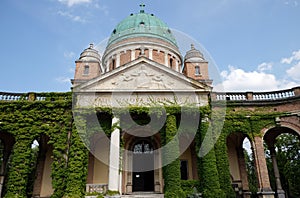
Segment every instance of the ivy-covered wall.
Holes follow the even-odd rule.
[[[53,197],[62,197],[68,184],[66,183],[67,175],[67,166],[68,160],[67,155],[69,147],[68,140],[69,142],[68,135],[72,130],[72,126],[71,93],[57,94],[51,94],[49,93],[44,96],[52,99],[41,101],[28,101],[24,100],[16,101],[0,101],[0,133],[9,133],[14,137],[15,141],[8,166],[7,165],[8,171],[3,194],[5,198],[20,197],[27,197],[31,192],[26,191],[31,174],[33,162],[31,161],[32,157],[31,157],[33,150],[31,146],[34,140],[38,140],[43,135],[48,136],[49,138],[48,144],[53,146],[53,153],[52,174],[51,173],[53,189],[55,189]]]
[[[88,150],[85,145],[93,133],[93,123],[89,123],[90,134],[79,134],[81,130],[77,130],[76,127],[85,127],[84,121],[80,124],[75,126],[72,108],[72,100],[71,93],[58,94],[58,95],[47,93],[44,101],[0,101],[0,133],[9,133],[14,137],[15,143],[12,150],[3,194],[5,198],[19,197],[24,198],[30,196],[32,192],[29,181],[32,181],[33,150],[31,146],[34,140],[38,140],[43,135],[49,137],[48,144],[53,147],[52,179],[52,185],[54,189],[53,198],[70,197],[84,197],[86,183],[88,160]],[[177,106],[165,108],[167,115],[165,126],[160,131],[162,146],[173,140],[174,144],[171,150],[166,150],[162,160],[179,155],[179,140],[174,136],[178,133],[185,135],[190,132],[189,124],[179,127],[182,113],[193,118],[195,112],[200,114],[199,120],[190,119],[190,122],[199,122],[195,140],[197,154],[201,146],[209,146],[213,148],[203,157],[198,157],[197,162],[199,181],[183,182],[180,178],[180,162],[178,158],[163,168],[165,197],[185,197],[194,187],[202,193],[203,197],[236,197],[231,184],[226,142],[227,137],[232,133],[241,133],[251,139],[255,136],[261,136],[261,130],[266,127],[275,124],[275,118],[285,113],[265,111],[250,111],[246,110],[233,111],[234,108],[228,108],[224,125],[218,125],[215,117],[210,117],[211,111],[209,107],[196,108],[190,107],[183,110]],[[122,109],[114,110],[114,114],[118,114],[121,118],[121,126],[126,127],[126,120],[122,120],[122,116],[127,112],[139,115],[157,114],[156,119],[161,117],[161,108],[152,109],[137,107],[132,107],[128,109]],[[111,126],[112,110],[108,108],[97,108],[97,118],[101,121],[101,126],[108,137],[115,126]],[[80,110],[80,116],[89,116],[89,111]],[[147,119],[136,121],[142,124],[148,123]],[[222,130],[219,137],[214,131]],[[203,120],[204,116],[209,116],[210,120]],[[204,137],[208,137],[204,143]]]

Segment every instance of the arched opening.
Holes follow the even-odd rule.
[[[300,163],[300,134],[290,128],[277,126],[267,131],[264,137],[265,143],[266,160],[269,174],[270,182],[272,188],[276,193],[276,197],[300,197],[300,169],[299,171]]]
[[[160,136],[157,134],[153,136],[145,137],[137,137],[124,131],[123,130],[122,138],[123,136],[124,145],[123,172],[123,190],[124,194],[128,194],[146,192],[163,193],[162,178],[162,172],[161,163],[162,163],[160,147]],[[139,130],[131,129],[131,133],[135,133],[139,134],[144,133],[148,132]]]
[[[0,135],[0,197],[2,197],[5,193],[5,185],[7,181],[7,175],[10,165],[10,158],[14,143],[15,143],[14,137],[10,134],[5,132],[1,132]]]
[[[258,191],[258,187],[256,170],[254,158],[253,150],[250,139],[247,137],[245,137],[243,141],[243,150],[245,162],[247,174],[249,190],[251,193],[254,198]]]
[[[53,157],[53,146],[49,144],[48,145],[49,137],[46,135],[42,135],[35,140],[34,140],[31,146],[32,148],[36,150],[38,154],[37,153],[36,161],[35,176],[33,180],[34,185],[33,188],[33,192],[32,196],[35,197],[50,197],[53,193],[52,183],[51,172],[52,172],[51,167],[53,160],[52,155]]]
[[[249,197],[251,193],[250,188],[251,184],[249,180],[249,175],[255,175],[253,159],[251,152],[251,145],[249,139],[245,134],[239,133],[231,133],[227,138],[227,149],[229,164],[230,171],[232,182],[232,186],[236,194],[236,197]]]
[[[154,191],[154,152],[152,143],[148,140],[139,140],[134,144],[132,149],[133,157],[132,159],[133,163],[133,192],[142,191]]]
[[[1,172],[2,175],[4,167],[3,161],[4,163],[4,144],[1,138],[0,141],[0,160]]]
[[[30,162],[31,160],[30,168],[30,172],[28,176],[27,190],[25,191],[29,192],[27,194],[28,197],[33,197],[34,182],[35,180],[37,168],[38,161],[38,157],[40,148],[39,143],[37,139],[36,139],[32,142],[31,147],[31,157]]]
[[[107,141],[107,138],[105,134],[101,132],[102,133],[97,133],[93,134],[90,138],[90,150],[88,162],[88,169],[87,182],[86,189],[87,193],[104,193],[108,190],[109,174],[109,161],[110,143],[111,142]],[[105,119],[104,116],[101,116],[102,119]]]
[[[174,62],[172,57],[171,59],[170,57],[169,64],[170,68],[173,68],[173,62]]]
[[[112,70],[116,69],[116,60],[114,59],[112,59]]]

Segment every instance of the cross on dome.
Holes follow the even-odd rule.
[[[140,13],[144,13],[145,4],[143,3],[141,4],[140,5],[141,8]]]

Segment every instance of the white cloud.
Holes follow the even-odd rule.
[[[293,52],[291,57],[281,59],[281,63],[286,64],[290,64],[294,61],[299,61],[300,59],[300,50],[296,51]]]
[[[264,71],[268,71],[272,70],[273,64],[274,63],[267,63],[265,62],[261,64],[258,66],[258,71],[263,72]]]
[[[299,62],[286,71],[288,76],[295,80],[300,82],[300,60]]]
[[[70,7],[77,4],[90,3],[93,1],[91,0],[58,0],[58,2],[68,5]]]
[[[68,73],[74,74],[75,72],[75,68],[73,67],[68,69]]]
[[[286,73],[288,76],[289,77],[296,81],[300,82],[300,50],[293,52],[291,57],[281,59],[281,63],[292,65],[289,69],[287,69]]]
[[[81,17],[79,16],[74,15],[68,12],[58,11],[57,13],[61,16],[65,17],[69,19],[70,19],[75,22],[86,23],[87,21]]]
[[[214,86],[214,90],[217,91],[240,92],[253,91],[255,92],[272,91],[285,89],[289,89],[293,87],[299,86],[299,80],[298,82],[292,79],[279,79],[273,74],[257,71],[246,71],[242,69],[233,67],[234,66],[228,66],[229,71],[222,71],[220,76],[224,79],[223,82]],[[293,77],[300,79],[299,73],[298,76]],[[297,68],[292,68],[295,70],[300,70]],[[291,73],[293,72],[291,69]]]
[[[68,77],[59,77],[55,79],[56,81],[63,84],[68,83],[70,83],[70,78]]]
[[[73,59],[75,57],[75,53],[71,51],[72,52],[64,52],[64,57],[69,59]]]
[[[283,3],[288,6],[288,5],[292,6],[297,7],[299,3],[298,4],[298,0],[287,0]]]
[[[109,10],[107,6],[105,5],[101,5],[98,3],[97,3],[93,6],[96,8],[100,10],[107,16],[109,15]]]
[[[285,74],[280,77],[270,72],[273,67],[273,63],[269,62],[269,63],[265,62],[258,65],[257,69],[253,71],[246,71],[240,68],[229,65],[227,70],[222,71],[220,75],[223,79],[223,82],[214,86],[214,90],[219,91],[233,91],[237,92],[254,91],[271,91],[283,89],[289,89],[293,87],[299,86],[300,82],[300,50],[294,51],[290,57],[281,59],[281,64],[288,64],[289,68],[287,69]],[[275,63],[276,65],[280,63]]]
[[[229,71],[222,71],[221,74],[224,80],[223,83],[215,86],[215,90],[221,90],[221,89],[223,85],[224,90],[227,91],[239,91],[243,92],[248,91],[265,91],[276,90],[278,87],[278,82],[273,74],[270,74],[259,71],[251,71],[247,72],[242,69],[236,68],[232,66],[228,66]]]

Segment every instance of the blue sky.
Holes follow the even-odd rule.
[[[0,48],[1,66],[0,91],[18,92],[69,91],[71,86],[69,79],[73,78],[75,65],[74,61],[78,58],[81,52],[91,43],[99,43],[108,36],[117,24],[131,13],[139,12],[139,4],[143,2],[146,6],[146,12],[153,13],[165,22],[172,28],[186,33],[200,42],[213,58],[219,69],[226,90],[235,91],[264,91],[291,88],[300,85],[300,0],[212,0],[208,1],[198,0],[173,1],[151,0],[56,0],[0,0],[0,6],[1,44]]]

